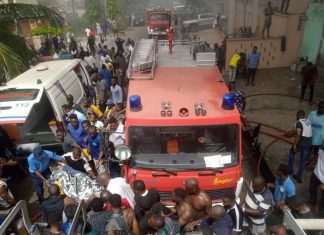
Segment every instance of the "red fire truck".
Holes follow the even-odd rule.
[[[215,65],[215,54],[211,52],[198,52],[194,59],[192,51],[196,47],[192,43],[183,41],[174,41],[173,46],[173,53],[169,54],[168,40],[160,41],[150,39],[142,39],[136,43],[129,65],[128,74],[129,79],[128,96],[128,102],[126,110],[126,137],[127,147],[120,148],[116,153],[117,157],[127,160],[124,169],[125,176],[130,184],[137,179],[142,179],[148,188],[154,187],[160,192],[162,200],[168,204],[171,200],[171,192],[177,187],[183,187],[184,181],[190,177],[194,177],[198,179],[201,188],[206,191],[214,202],[220,199],[220,194],[227,190],[236,190],[238,196],[242,184],[241,171],[242,151],[240,114],[234,106],[234,101],[219,71]]]
[[[172,25],[172,17],[171,10],[169,10],[162,8],[159,8],[155,9],[151,9],[147,11],[147,21],[148,29],[147,27],[149,37],[158,36],[165,36]]]

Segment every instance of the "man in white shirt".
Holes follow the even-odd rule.
[[[109,133],[109,141],[110,141],[115,145],[113,146],[117,147],[125,143],[125,135],[124,126],[120,121],[119,123],[115,117],[110,117],[108,127],[107,126]]]
[[[112,87],[111,85],[110,90],[112,94],[112,98],[114,102],[115,105],[118,104],[122,106],[123,102],[123,93],[122,89],[117,83],[117,79],[113,78],[112,81]]]
[[[107,190],[112,194],[119,194],[122,198],[126,198],[132,208],[134,208],[134,193],[131,188],[131,187],[126,181],[123,177],[110,178],[109,173],[107,172],[103,172],[98,175],[97,180],[99,185],[105,187],[107,187]]]

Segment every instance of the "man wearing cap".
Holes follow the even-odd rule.
[[[62,159],[61,157],[50,151],[44,150],[39,146],[38,145],[28,157],[28,169],[31,175],[31,176],[39,202],[41,203],[44,199],[43,195],[44,191],[43,187],[43,183],[49,185],[49,183],[47,179],[51,173],[49,167],[49,165],[51,160],[57,161],[61,161]]]

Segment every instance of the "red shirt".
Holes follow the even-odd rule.
[[[121,200],[122,206],[121,208],[124,210],[125,209],[131,208],[131,207],[129,203],[126,198],[122,198]],[[109,211],[112,210],[111,205],[107,203],[106,204],[104,208],[105,211]]]
[[[95,36],[93,31],[90,31],[89,33],[89,37],[91,38],[95,38],[93,37]]]
[[[169,30],[167,33],[167,37],[169,41],[174,39],[175,32],[173,31],[175,30]]]

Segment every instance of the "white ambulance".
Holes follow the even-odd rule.
[[[21,153],[30,152],[35,146],[40,145],[46,148],[51,148],[59,145],[55,138],[56,127],[62,125],[63,117],[62,105],[67,104],[66,97],[69,94],[73,94],[75,103],[80,103],[86,95],[85,87],[90,86],[90,78],[88,72],[80,60],[76,59],[74,60],[58,60],[41,63],[30,69],[7,83],[5,87],[0,87],[0,126],[6,130],[16,145],[18,154]]]

